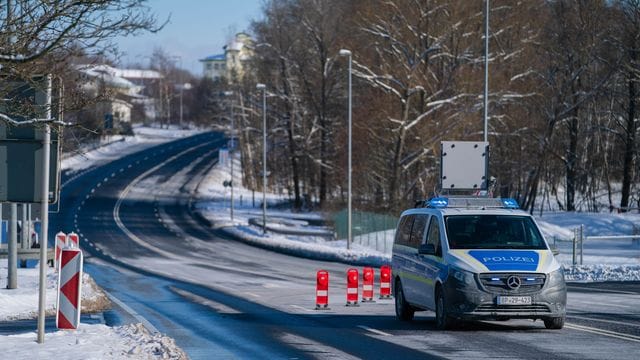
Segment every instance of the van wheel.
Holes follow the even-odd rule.
[[[454,320],[449,316],[446,310],[444,294],[439,286],[436,290],[436,328],[439,330],[445,330],[451,328]]]
[[[563,317],[559,317],[547,318],[543,319],[545,327],[548,329],[562,329],[564,325],[565,319],[564,315]]]
[[[415,311],[406,301],[403,292],[401,283],[398,279],[395,284],[395,310],[397,319],[403,321],[409,321],[413,319]]]

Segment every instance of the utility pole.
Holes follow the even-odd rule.
[[[341,49],[338,55],[348,57],[348,220],[347,249],[350,249],[352,240],[352,51],[345,49]]]
[[[230,211],[230,218],[233,223],[234,217],[234,185],[235,187],[234,180],[234,161],[235,139],[235,122],[234,105],[232,100],[231,105],[231,141],[230,158],[231,162],[230,166],[231,166],[230,170],[231,178],[231,188]]]
[[[10,206],[11,211],[10,215],[11,217],[9,225],[10,229],[10,236],[8,246],[8,276],[7,289],[17,289],[17,203],[11,203]]]
[[[266,85],[260,83],[255,87],[259,90],[262,90],[263,104],[263,151],[263,198],[263,235],[266,235],[266,188],[267,184],[266,175],[267,168],[266,167],[266,143],[267,139],[266,132]]]
[[[39,269],[39,296],[38,329],[37,342],[41,344],[44,343],[45,325],[46,293],[46,279],[47,259],[48,237],[48,213],[49,191],[50,144],[51,129],[49,124],[45,122],[44,129],[42,158],[41,217],[42,215],[41,227],[41,231]],[[45,119],[51,119],[52,113],[51,109],[52,99],[52,82],[51,75],[47,75],[46,84],[46,109]]]
[[[21,240],[21,244],[20,249],[29,249],[29,235],[28,237],[29,230],[27,218],[27,204],[22,203],[21,206],[22,213],[21,226],[21,232],[20,236]],[[26,268],[26,260],[20,260],[20,268]]]
[[[488,140],[488,61],[489,27],[489,18],[490,0],[485,0],[486,9],[485,10],[485,29],[484,64],[484,142],[486,143]]]

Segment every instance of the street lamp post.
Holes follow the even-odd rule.
[[[230,180],[231,187],[230,210],[230,218],[233,223],[234,216],[234,177],[234,156],[233,158],[235,147],[235,122],[234,105],[235,104],[231,103],[231,138],[230,159],[231,163],[230,166],[231,182]]]
[[[263,104],[263,152],[263,169],[262,173],[263,181],[263,235],[266,235],[266,188],[267,184],[266,175],[267,170],[266,165],[266,142],[267,138],[266,133],[266,85],[261,83],[256,85],[257,90],[262,90]]]
[[[352,54],[350,50],[345,49],[341,49],[338,55],[348,57],[348,226],[347,249],[350,249],[352,238]]]
[[[182,128],[183,122],[183,94],[184,90],[190,90],[192,87],[190,83],[181,83],[180,86],[180,107],[179,120],[180,128]]]
[[[229,151],[229,156],[231,164],[230,163],[231,187],[230,210],[230,218],[233,223],[234,215],[234,194],[233,187],[234,189],[233,178],[234,173],[233,168],[234,168],[233,163],[233,152],[235,145],[234,136],[235,130],[234,109],[232,101],[230,106],[231,114],[231,143]],[[225,91],[224,94],[225,97],[233,96],[235,92],[231,91]]]
[[[490,7],[489,0],[485,0],[485,31],[484,54],[484,117],[484,142],[486,143],[488,140],[488,61],[489,27],[489,13]]]

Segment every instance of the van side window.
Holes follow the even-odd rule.
[[[427,244],[433,244],[436,252],[436,256],[442,257],[442,251],[440,239],[440,232],[438,220],[436,217],[433,217],[431,223],[430,221],[429,228],[427,238]]]
[[[409,246],[417,249],[423,241],[424,237],[425,230],[429,216],[427,215],[415,215],[415,219],[413,225],[410,242]]]
[[[411,230],[414,218],[414,215],[409,215],[402,218],[396,236],[396,243],[400,245],[409,246],[411,235]]]

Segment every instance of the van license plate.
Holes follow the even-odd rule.
[[[531,297],[529,296],[498,296],[497,299],[497,304],[500,305],[531,305],[532,301]]]

